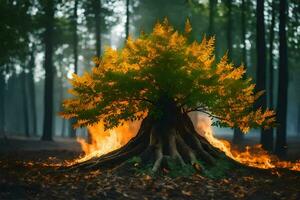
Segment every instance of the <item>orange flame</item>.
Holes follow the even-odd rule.
[[[211,125],[211,120],[205,115],[194,115],[192,116],[195,126],[195,127],[199,134],[202,134],[211,144],[225,153],[229,157],[243,164],[253,167],[265,169],[282,168],[286,168],[292,170],[300,171],[300,160],[295,163],[287,161],[281,161],[275,156],[270,154],[266,151],[262,149],[261,145],[256,145],[252,147],[246,145],[245,151],[241,151],[234,149],[228,141],[220,139],[215,138],[213,135],[213,131]],[[102,122],[90,127],[88,129],[90,136],[90,142],[88,142],[82,138],[78,138],[77,141],[79,142],[84,153],[84,156],[77,159],[73,162],[71,164],[83,162],[90,159],[94,157],[98,157],[104,154],[108,153],[121,147],[127,143],[130,139],[136,135],[141,123],[140,121],[136,122],[125,122],[123,125],[111,130],[104,131],[104,127]]]
[[[90,159],[94,157],[98,157],[104,154],[108,153],[121,147],[127,143],[130,139],[136,135],[138,130],[140,126],[140,120],[135,122],[126,122],[122,125],[116,128],[109,130],[104,131],[104,126],[103,122],[99,122],[99,123],[93,126],[88,127],[88,131],[89,135],[88,141],[82,138],[77,138],[77,142],[79,142],[84,153],[84,156],[76,160],[75,163],[83,162]]]
[[[280,161],[279,158],[274,155],[270,155],[267,151],[264,150],[260,144],[252,147],[246,145],[245,151],[241,151],[234,149],[228,141],[215,138],[213,135],[213,131],[211,125],[211,119],[206,116],[202,115],[197,115],[195,129],[200,133],[214,146],[222,151],[229,157],[240,163],[253,167],[265,169],[280,168],[286,168],[291,170],[300,171],[300,160],[294,163],[287,161]]]

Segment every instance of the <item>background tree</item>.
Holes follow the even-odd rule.
[[[44,35],[45,49],[45,59],[44,63],[45,71],[45,85],[44,108],[44,120],[42,140],[52,140],[53,128],[53,81],[54,77],[53,56],[53,40],[54,18],[54,11],[55,7],[54,0],[46,0],[45,3],[45,31]]]
[[[131,121],[143,119],[140,129],[136,136],[124,146],[118,150],[74,166],[82,168],[101,167],[119,164],[134,156],[140,156],[144,164],[152,163],[152,171],[156,172],[162,167],[169,157],[183,167],[188,163],[198,168],[202,167],[197,160],[213,164],[220,153],[202,136],[195,131],[192,123],[187,113],[195,111],[202,112],[215,119],[215,125],[239,128],[246,132],[252,127],[269,127],[274,121],[274,111],[252,110],[253,103],[262,93],[253,94],[254,86],[250,79],[244,80],[242,76],[245,72],[243,67],[234,67],[228,60],[227,56],[223,57],[219,63],[215,63],[213,54],[214,46],[214,39],[204,39],[199,43],[195,41],[189,44],[187,35],[191,30],[190,22],[186,23],[185,33],[181,34],[177,31],[165,20],[162,24],[158,23],[154,28],[152,33],[148,35],[144,34],[136,40],[128,40],[124,49],[119,52],[109,48],[101,58],[94,61],[96,65],[91,74],[86,73],[81,77],[74,75],[72,82],[73,88],[72,93],[74,97],[64,102],[65,111],[63,115],[68,118],[76,118],[76,126],[85,126],[94,124],[102,120],[106,129],[117,127],[125,121]]]
[[[256,86],[258,91],[267,89],[266,88],[266,47],[265,32],[264,11],[264,1],[262,0],[258,0],[256,10],[257,20],[256,27],[257,25],[256,31],[257,31],[256,35],[257,39],[256,41],[257,57],[257,67],[256,74],[257,74],[256,78],[257,84]],[[273,150],[273,139],[272,135],[267,133],[266,130],[262,129],[261,132],[261,143],[264,149],[271,151]],[[258,107],[266,108],[266,96],[265,94],[258,100],[257,104],[257,108]]]
[[[277,108],[277,118],[279,125],[277,129],[276,136],[276,142],[275,151],[277,155],[281,156],[285,156],[287,147],[286,138],[286,134],[287,122],[286,124],[287,116],[287,112],[288,78],[288,72],[287,49],[286,27],[287,13],[287,0],[281,0],[279,6],[279,78]]]

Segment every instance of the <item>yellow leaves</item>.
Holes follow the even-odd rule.
[[[190,21],[188,18],[185,23],[185,33],[188,34],[192,31],[192,27],[190,23]]]

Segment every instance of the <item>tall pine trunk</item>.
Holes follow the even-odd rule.
[[[257,18],[256,27],[256,38],[257,36],[256,43],[257,55],[256,84],[257,82],[256,89],[258,91],[265,90],[266,88],[266,46],[265,33],[264,12],[264,0],[257,0],[256,14]],[[272,135],[267,133],[267,131],[263,129],[261,129],[261,135],[260,144],[261,142],[263,148],[269,151],[273,151],[273,144]],[[264,94],[258,99],[257,103],[257,107],[263,107],[261,108],[265,110],[267,102],[266,98],[266,94]]]
[[[99,0],[93,0],[94,13],[95,29],[96,46],[96,55],[98,58],[101,54],[101,1]]]
[[[23,71],[21,75],[22,81],[21,80],[22,88],[22,97],[23,109],[23,113],[24,133],[26,137],[30,137],[29,130],[29,123],[28,106],[28,99],[27,94],[28,96],[27,89],[27,83],[25,69],[23,69]]]
[[[32,124],[31,122],[32,128],[32,132],[34,136],[37,136],[37,119],[36,102],[36,98],[35,87],[34,78],[35,60],[34,51],[34,47],[32,47],[30,58],[29,66],[28,81],[28,93],[30,104],[31,118]]]
[[[209,3],[209,23],[208,32],[210,36],[214,35],[215,27],[214,29],[215,21],[214,23],[215,15],[217,1],[215,0],[210,0]]]
[[[46,0],[45,3],[45,31],[44,35],[45,49],[45,60],[44,64],[45,70],[45,79],[44,102],[44,118],[43,131],[42,140],[52,140],[53,127],[53,80],[54,76],[53,61],[53,39],[54,17],[54,1],[52,0]]]
[[[287,0],[281,0],[279,8],[279,79],[277,105],[277,119],[279,124],[277,128],[276,136],[276,140],[275,153],[280,156],[285,156],[287,148],[286,138],[287,132],[286,133],[287,123],[287,106],[288,84],[288,72],[287,49],[287,42],[286,31],[287,9]]]
[[[241,37],[243,46],[242,51],[242,61],[247,68],[246,48],[246,9],[245,0],[242,0],[241,7]],[[234,144],[238,144],[242,143],[243,139],[244,139],[244,135],[240,129],[235,128],[234,131],[233,138],[233,142]]]
[[[74,1],[73,16],[73,48],[74,66],[74,73],[77,74],[78,72],[78,43],[77,26],[77,21],[78,13],[77,15],[78,0],[76,0]],[[71,137],[73,138],[76,137],[76,129],[73,128],[74,120],[70,120],[69,127],[70,138]],[[63,90],[63,86],[61,86],[61,90]],[[64,122],[61,124],[64,125]],[[61,93],[61,97],[62,99],[62,95]],[[63,82],[60,83],[63,84]],[[62,93],[64,92],[62,91],[61,91]]]
[[[274,106],[274,102],[273,98],[274,94],[273,95],[274,80],[274,76],[273,72],[274,66],[273,67],[274,58],[273,54],[274,42],[274,37],[275,19],[275,0],[272,1],[271,10],[272,8],[271,15],[270,33],[269,40],[269,64],[268,68],[269,74],[269,85],[268,89],[269,99],[269,103],[268,107],[272,110]],[[274,137],[274,132],[273,128],[271,128],[266,130],[266,134],[270,135],[269,138],[271,144],[272,142],[272,147],[273,149]]]
[[[125,29],[126,39],[128,39],[129,33],[129,25],[130,21],[129,23],[130,18],[129,5],[129,0],[126,0],[126,20]]]
[[[244,61],[242,61],[247,68],[247,57],[246,40],[246,28],[247,24],[246,13],[246,3],[245,1],[247,0],[242,0],[241,7],[241,21],[242,19],[241,28],[241,37],[243,46],[242,51],[242,60]]]
[[[4,67],[1,67],[0,70],[0,133],[5,136],[5,84]]]

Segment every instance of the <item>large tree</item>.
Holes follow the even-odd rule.
[[[261,92],[254,94],[255,84],[251,83],[251,79],[246,80],[242,78],[245,71],[243,67],[235,67],[229,62],[226,54],[217,64],[214,59],[214,38],[208,39],[204,38],[201,42],[188,43],[188,36],[191,29],[189,22],[186,23],[185,33],[181,34],[177,31],[166,21],[156,24],[151,34],[143,34],[136,40],[128,39],[124,48],[120,52],[109,48],[100,59],[95,59],[96,66],[91,73],[86,73],[81,77],[74,75],[72,82],[73,88],[72,92],[73,97],[64,102],[64,118],[76,118],[76,126],[89,126],[102,120],[106,129],[117,127],[125,121],[143,120],[139,132],[126,145],[119,149],[98,158],[95,158],[75,166],[80,168],[105,167],[117,165],[134,156],[140,156],[143,164],[152,164],[152,171],[156,172],[164,166],[165,161],[169,159],[176,160],[178,164],[183,166],[189,164],[200,167],[199,160],[212,165],[220,153],[202,136],[196,132],[188,114],[194,111],[202,112],[215,119],[214,125],[239,128],[246,132],[252,127],[269,127],[274,121],[274,111],[253,110],[253,105],[256,99],[260,96]]]

